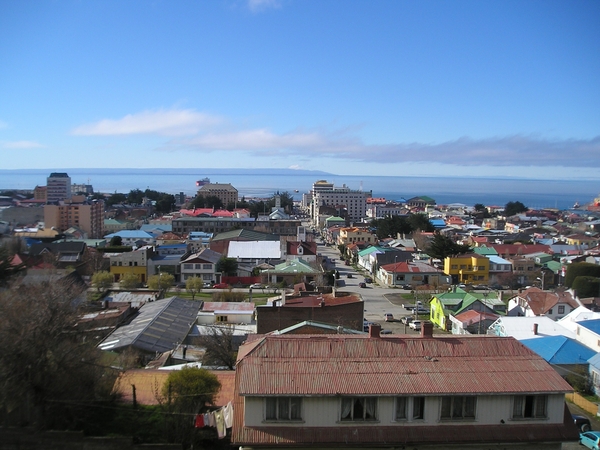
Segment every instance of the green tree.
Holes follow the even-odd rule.
[[[142,204],[144,196],[144,192],[143,192],[139,189],[132,189],[127,196],[127,203],[134,205],[137,205]]]
[[[454,242],[451,238],[438,232],[436,232],[433,237],[432,241],[426,249],[426,253],[433,258],[440,259],[442,262],[447,257],[469,252],[471,249],[468,245],[458,244]]]
[[[127,201],[127,196],[124,194],[115,192],[115,193],[111,195],[105,200],[107,204],[107,206],[112,206],[116,204],[120,204],[128,202]]]
[[[160,273],[162,274],[153,275],[148,278],[147,284],[149,289],[155,290],[159,290],[164,291],[166,294],[175,283],[175,279],[173,275],[169,273]]]
[[[168,213],[172,212],[175,208],[176,200],[174,196],[170,194],[164,194],[164,193],[159,196],[155,206],[157,212],[162,213]]]
[[[136,274],[131,273],[127,273],[123,275],[119,281],[119,284],[122,289],[129,290],[138,288],[141,284],[139,278]]]
[[[236,274],[238,269],[238,264],[236,259],[234,258],[221,257],[218,261],[215,268],[216,272],[219,272],[227,276],[232,276]]]
[[[571,288],[576,292],[578,297],[593,297],[600,296],[600,278],[596,277],[586,276],[577,276],[573,282]]]
[[[110,272],[106,271],[101,271],[93,274],[91,280],[92,286],[96,288],[99,291],[105,290],[112,286],[113,280],[113,276]]]
[[[204,283],[202,279],[196,276],[195,276],[188,278],[185,285],[186,291],[192,295],[192,299],[195,299],[195,295],[200,292],[202,291],[203,285]]]
[[[118,235],[115,235],[110,239],[109,244],[110,247],[118,247],[122,246],[122,237]]]
[[[488,209],[484,205],[480,203],[476,203],[474,206],[474,210],[478,212],[482,212],[487,210]]]
[[[504,216],[508,217],[524,212],[525,212],[529,209],[521,202],[517,201],[513,202],[514,201],[509,201],[505,206],[504,212]]]
[[[568,265],[564,282],[566,287],[573,287],[574,282],[576,278],[581,277],[600,277],[600,265],[584,262],[580,263],[573,263]]]
[[[410,225],[413,232],[417,231],[426,232],[433,232],[434,228],[429,219],[427,215],[420,213],[416,213],[418,214],[413,214],[408,217],[408,221]]]

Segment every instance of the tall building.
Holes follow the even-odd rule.
[[[348,219],[352,221],[359,221],[366,217],[367,198],[371,196],[371,191],[365,192],[361,190],[352,190],[344,184],[342,187],[334,187],[333,183],[329,183],[324,180],[319,180],[313,184],[311,195],[311,215],[313,222],[318,223],[320,208],[324,206],[332,207],[337,209],[341,207],[345,208]]]
[[[213,196],[219,198],[225,208],[230,203],[236,203],[238,200],[238,190],[228,183],[208,183],[201,186],[197,193],[197,196],[201,196],[205,198]]]
[[[64,200],[69,200],[71,197],[71,179],[67,173],[51,173],[47,180],[47,186],[46,199],[47,203],[55,203]]]
[[[87,234],[87,238],[92,239],[101,239],[104,235],[104,202],[96,200],[90,202],[85,200],[85,196],[74,196],[71,200],[60,202],[57,204],[48,204],[44,206],[44,223],[46,228],[53,228],[60,232],[63,232],[72,227],[78,228]]]

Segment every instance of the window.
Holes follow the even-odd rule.
[[[265,413],[265,417],[267,421],[298,421],[302,420],[302,397],[271,397],[266,399],[265,406],[266,406]]]
[[[425,397],[396,397],[395,419],[396,421],[407,420],[410,416],[413,420],[418,419],[423,419],[424,403]],[[412,404],[412,410],[410,409]]]
[[[476,397],[472,396],[453,396],[451,397],[442,397],[442,401],[440,418],[444,420],[456,420],[475,419]]]
[[[512,419],[543,418],[547,417],[547,395],[524,395],[522,396],[515,396],[513,402],[513,412]]]
[[[349,397],[342,399],[341,408],[341,421],[373,421],[377,420],[376,414],[377,404],[377,397]]]
[[[203,270],[212,270],[212,264],[203,264],[202,267]]]
[[[558,314],[564,314],[565,310],[565,306],[563,305],[559,306],[558,307]]]

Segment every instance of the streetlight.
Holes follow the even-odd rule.
[[[538,277],[536,279],[541,282],[541,289],[544,290],[544,286],[545,272],[543,272],[541,273],[541,277],[542,278]]]

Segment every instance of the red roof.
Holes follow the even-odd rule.
[[[513,297],[518,297],[524,299],[527,303],[532,311],[536,315],[542,315],[560,303],[569,305],[574,309],[580,306],[570,293],[566,291],[560,291],[556,292],[544,291],[536,287],[532,287]]]
[[[326,306],[333,306],[340,305],[362,301],[359,296],[351,295],[336,297],[330,294],[323,294],[325,295],[313,296],[307,296],[297,297],[285,300],[284,307],[320,307],[321,302],[324,301]]]

